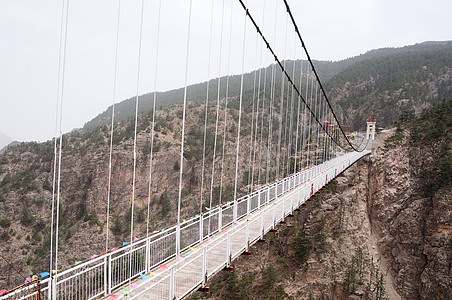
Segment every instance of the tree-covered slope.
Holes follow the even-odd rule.
[[[363,126],[365,119],[370,115],[376,116],[382,125],[388,125],[396,121],[399,113],[406,108],[414,108],[418,111],[431,104],[451,95],[452,41],[443,42],[427,42],[399,48],[385,48],[372,50],[360,55],[339,61],[313,61],[320,78],[325,86],[330,99],[336,104],[345,125],[354,125],[357,129]],[[262,77],[262,83],[270,84],[272,68],[271,66],[244,74],[244,93],[253,94],[255,78],[261,71]],[[164,92],[157,92],[156,108],[182,103],[184,89],[180,88]],[[116,103],[115,112],[115,119],[119,121],[124,120],[134,115],[135,111],[135,97]],[[206,82],[188,86],[187,102],[204,102],[206,97]],[[85,130],[110,123],[112,106],[84,125]],[[139,96],[139,113],[145,113],[152,109],[154,94],[150,92]],[[241,75],[229,76],[228,97],[235,97],[239,94]],[[217,93],[218,78],[210,80],[209,99],[216,99]],[[221,77],[221,84],[220,97],[225,98],[227,77]],[[276,89],[280,90],[281,74],[279,67],[275,67]],[[294,61],[286,61],[286,66],[288,73],[292,73]],[[297,75],[300,71],[300,61],[295,61]],[[306,70],[306,62],[303,62],[303,69]]]
[[[416,46],[401,48],[405,50],[390,54],[372,57],[358,62],[348,67],[328,81],[326,85],[330,99],[334,102],[339,113],[345,122],[353,125],[357,128],[363,128],[366,117],[373,116],[382,126],[393,125],[401,111],[408,109],[413,109],[418,113],[423,109],[452,95],[452,42],[426,43]]]

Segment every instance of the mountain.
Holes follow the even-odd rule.
[[[319,73],[330,95],[340,117],[352,124],[371,113],[385,113],[385,124],[396,123],[398,110],[409,109],[404,122],[414,119],[422,106],[430,106],[450,91],[450,42],[438,43],[425,43],[402,48],[379,49],[339,62],[315,62]],[[52,192],[54,148],[52,140],[42,143],[21,143],[7,148],[0,156],[0,248],[2,255],[16,268],[0,260],[0,286],[11,286],[24,280],[19,274],[32,275],[48,269],[50,241],[50,212]],[[60,263],[62,269],[105,250],[107,187],[109,167],[110,124],[111,108],[90,121],[82,130],[76,130],[63,136],[60,218]],[[151,202],[150,225],[153,230],[174,224],[176,216],[174,208],[177,204],[182,111],[182,89],[158,94],[155,127],[156,131],[153,152],[153,177]],[[131,213],[130,209],[133,171],[134,99],[129,99],[116,105],[116,121],[113,141],[111,207],[109,229],[111,233],[109,246],[113,247],[129,240]],[[184,170],[181,211],[185,218],[198,213],[200,208],[206,206],[209,197],[205,196],[200,204],[203,139],[204,106],[206,83],[189,86],[185,137]],[[138,119],[137,146],[137,174],[135,199],[134,229],[138,238],[145,235],[149,184],[149,165],[152,93],[140,96],[140,115]],[[226,137],[221,129],[216,150],[215,182],[219,182],[222,146],[225,145],[223,189],[223,197],[231,200],[233,196],[236,140],[238,115],[238,94],[241,76],[235,75],[230,78],[229,97],[221,99],[219,125],[224,126],[225,101],[228,105]],[[254,72],[245,75],[238,179],[240,193],[247,193],[249,177],[248,167],[253,105]],[[207,135],[206,167],[212,165],[216,108],[212,100],[207,110],[209,119]],[[420,86],[412,91],[412,101],[402,101],[405,105],[394,106],[384,95],[394,95],[406,86]],[[276,178],[276,154],[273,150],[270,157],[263,151],[260,180],[265,183],[266,159],[270,162],[269,179]],[[271,148],[278,148],[279,101],[275,101]],[[269,84],[272,65],[259,71],[267,75],[265,82]],[[206,168],[205,195],[211,190],[207,183],[211,172]],[[219,187],[214,185],[213,202],[219,201]],[[280,80],[276,80],[274,92],[280,96]],[[433,169],[431,175],[442,169],[442,164],[449,164],[446,160]],[[290,74],[295,62],[287,60],[286,65]],[[268,130],[264,128],[263,133],[264,151]],[[216,89],[212,88],[210,98],[216,100]],[[222,95],[224,95],[226,78],[222,78]],[[270,101],[266,101],[265,114],[269,112]],[[266,89],[265,100],[270,98],[270,88]],[[402,170],[407,170],[408,166],[402,166],[398,175],[403,176]],[[216,78],[209,83],[216,88]],[[381,112],[374,112],[374,108],[381,106]],[[298,75],[300,61],[295,64]],[[365,99],[361,95],[376,94]],[[286,116],[284,123],[290,122]],[[276,74],[281,79],[279,70]],[[360,191],[367,191],[367,186]],[[424,88],[431,92],[426,94]]]
[[[371,115],[377,117],[382,126],[393,124],[397,119],[398,115],[403,109],[416,107],[418,112],[424,108],[441,100],[446,96],[451,95],[452,53],[452,40],[442,42],[426,42],[398,48],[383,48],[369,51],[364,54],[339,61],[312,61],[326,89],[328,97],[339,111],[339,115],[346,125],[352,125],[357,129],[362,129],[366,118]],[[157,109],[171,105],[182,103],[184,88],[163,92],[157,92]],[[120,121],[135,115],[135,98],[130,98],[115,104],[115,120]],[[204,102],[206,97],[207,82],[187,86],[187,102]],[[85,124],[84,130],[111,123],[111,114],[112,106]],[[254,86],[254,76],[260,72],[271,74],[272,65],[268,67],[244,74],[244,93],[252,94]],[[152,109],[154,93],[148,93],[139,96],[139,113],[146,113]],[[229,79],[229,97],[236,97],[240,90],[240,75],[232,75]],[[209,99],[215,99],[217,95],[217,78],[210,80]],[[226,90],[226,77],[222,77],[220,95],[224,97]],[[294,61],[287,60],[286,65],[288,73],[292,73]],[[296,75],[300,70],[300,60],[295,61]],[[276,66],[276,78],[281,78],[280,68]],[[280,80],[276,80],[275,88],[280,90]],[[391,110],[381,109],[387,105],[394,106]],[[266,83],[270,84],[270,75],[267,75]],[[302,62],[305,70],[307,62]]]
[[[12,142],[13,140],[13,139],[6,135],[0,132],[0,151],[6,146]]]
[[[380,126],[390,126],[395,122],[402,111],[408,109],[413,109],[419,114],[423,109],[452,96],[452,42],[428,42],[398,49],[382,49],[378,51],[372,51],[366,56],[370,58],[363,59],[347,67],[327,81],[326,86],[330,100],[334,103],[338,113],[346,124],[350,124],[357,128],[364,128],[366,118],[370,116],[377,119]]]

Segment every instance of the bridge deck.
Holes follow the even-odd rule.
[[[154,233],[147,237],[125,246],[115,248],[69,269],[59,272],[54,276],[41,281],[41,297],[47,299],[97,299],[101,298],[156,299],[181,299],[198,287],[204,285],[207,280],[237,257],[295,209],[301,205],[316,192],[352,164],[370,151],[347,153],[322,164],[292,175],[273,183],[264,186],[250,194],[224,204],[180,224]],[[0,295],[0,300],[7,299]]]
[[[206,280],[225,267],[234,259],[260,238],[295,209],[309,199],[311,195],[320,189],[350,165],[369,152],[367,152],[351,155],[345,155],[330,165],[312,171],[311,177],[295,186],[272,201],[263,204],[240,219],[228,225],[217,231],[201,242],[194,245],[162,264],[169,269],[165,269],[160,266],[154,267],[148,275],[149,279],[143,281],[141,276],[131,280],[112,294],[118,298],[137,299],[181,299],[197,288],[205,284]]]

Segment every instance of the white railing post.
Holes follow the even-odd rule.
[[[250,212],[251,202],[250,204],[251,200],[251,197],[249,193],[247,195],[247,214],[248,216]]]
[[[174,267],[172,267],[170,273],[169,293],[169,300],[174,300],[175,295],[174,272]]]
[[[245,233],[246,245],[246,252],[249,252],[249,221],[247,218],[246,223]]]
[[[202,214],[200,214],[199,217],[199,242],[202,243],[204,237],[203,232],[203,223],[204,223],[203,221],[204,219]]]
[[[202,263],[202,286],[203,288],[206,284],[207,280],[207,248],[205,247],[203,248]]]
[[[180,224],[177,224],[176,229],[176,255],[177,257],[180,253]]]
[[[112,288],[112,270],[111,255],[109,255],[108,258],[108,271],[109,269],[108,274],[108,294],[111,294]]]
[[[227,234],[227,245],[226,249],[227,263],[227,267],[230,267],[231,265],[231,246],[230,235],[230,231],[228,231]]]
[[[263,240],[264,238],[264,229],[263,218],[263,214],[261,214],[260,217],[260,239]]]
[[[290,213],[292,216],[293,212],[293,199],[294,195],[291,195],[290,198]]]
[[[238,207],[237,199],[234,199],[233,210],[233,220],[236,221],[237,219],[237,205]]]
[[[267,189],[267,193],[266,204],[269,203],[270,199],[270,187],[267,183],[266,187]]]
[[[263,192],[259,191],[257,195],[258,199],[258,208],[262,207],[261,206],[261,193]]]
[[[110,255],[104,257],[104,296],[107,297],[108,293],[108,266],[107,268],[108,262],[108,258]]]
[[[285,199],[283,199],[282,204],[282,217],[281,221],[284,221],[285,219],[285,201],[286,203]]]
[[[222,227],[222,208],[220,204],[218,214],[218,230],[221,231]]]
[[[272,212],[272,229],[275,229],[275,209],[276,203],[277,202],[273,203]]]
[[[52,281],[52,300],[56,300],[56,280],[57,282],[56,276],[53,276]],[[53,273],[53,270],[52,271]]]
[[[150,271],[150,238],[148,237],[146,241],[146,253],[145,257],[146,257],[145,267],[146,273],[149,273]]]
[[[49,299],[53,300],[55,299],[54,294],[54,289],[53,276],[54,275],[50,274],[50,279],[48,283],[49,289]]]

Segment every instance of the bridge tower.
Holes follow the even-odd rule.
[[[366,139],[370,139],[369,138],[370,135],[372,142],[375,138],[375,131],[376,123],[375,121],[373,122],[369,121],[368,120],[367,125]]]

